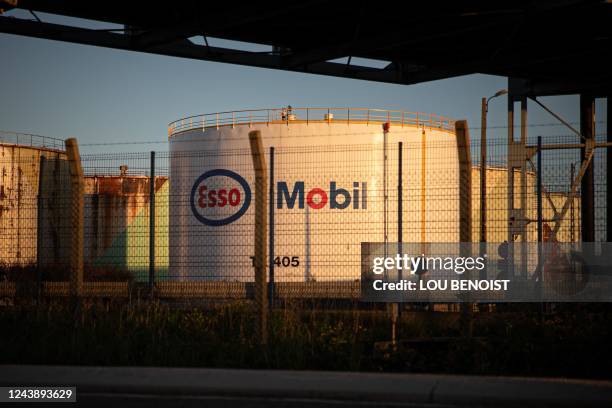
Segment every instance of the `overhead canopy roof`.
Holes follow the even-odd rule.
[[[156,3],[67,0],[0,0],[0,9],[18,8],[125,25],[127,30],[99,30],[46,23],[41,21],[0,16],[0,32],[196,59],[401,84],[411,84],[475,73],[491,74],[526,79],[524,91],[535,96],[584,92],[606,97],[612,88],[611,70],[607,60],[612,49],[612,6],[610,0],[482,1],[362,2],[356,1],[271,1],[258,3],[187,1]],[[190,41],[193,36],[203,36],[274,46],[262,52],[208,46]],[[367,66],[357,58],[381,60],[380,67]],[[350,56],[350,61],[331,61]]]

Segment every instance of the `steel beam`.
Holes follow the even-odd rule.
[[[461,74],[472,72],[474,67],[470,70],[462,72],[451,69],[430,69],[416,72],[404,71],[400,72],[361,66],[352,66],[348,70],[346,64],[327,62],[321,62],[310,64],[306,66],[291,66],[286,58],[278,55],[225,48],[199,45],[187,40],[183,40],[152,46],[145,46],[139,41],[134,41],[134,36],[116,33],[111,31],[98,30],[5,17],[0,16],[0,32],[18,35],[126,50],[200,60],[204,60],[241,65],[284,70],[381,82],[403,84],[410,84],[447,78]]]
[[[583,139],[584,137],[581,133],[573,127],[570,123],[566,121],[560,116],[551,110],[546,106],[535,98],[530,98],[545,110],[552,116],[556,118],[556,119],[567,127],[579,137]]]

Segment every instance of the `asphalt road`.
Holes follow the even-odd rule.
[[[612,407],[612,382],[561,379],[398,374],[263,370],[202,369],[147,367],[93,367],[0,365],[0,386],[76,386],[78,406],[114,408],[163,406],[182,407],[289,407],[300,406],[321,408],[350,406],[359,407],[381,406],[396,407],[551,407]]]

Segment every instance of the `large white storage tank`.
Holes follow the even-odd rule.
[[[281,264],[275,271],[276,281],[335,280],[359,279],[360,242],[384,242],[386,233],[389,242],[397,242],[397,195],[398,143],[403,141],[403,241],[408,242],[451,242],[459,240],[459,162],[453,121],[436,115],[368,109],[339,109],[296,108],[218,113],[182,119],[169,126],[170,147],[169,274],[171,278],[183,280],[211,280],[252,281],[254,207],[253,203],[254,177],[248,134],[255,129],[261,131],[267,161],[270,146],[275,148],[274,170],[275,252]],[[390,130],[385,135],[383,123],[390,123]]]

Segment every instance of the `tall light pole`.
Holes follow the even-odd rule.
[[[491,99],[508,93],[507,89],[503,89],[498,91],[492,96],[488,98],[482,97],[482,104],[481,129],[481,158],[480,181],[480,224],[481,228],[480,241],[482,243],[487,242],[487,232],[486,225],[487,221],[486,186],[487,145],[487,122],[488,104]],[[481,252],[483,252],[485,248],[481,248]]]

